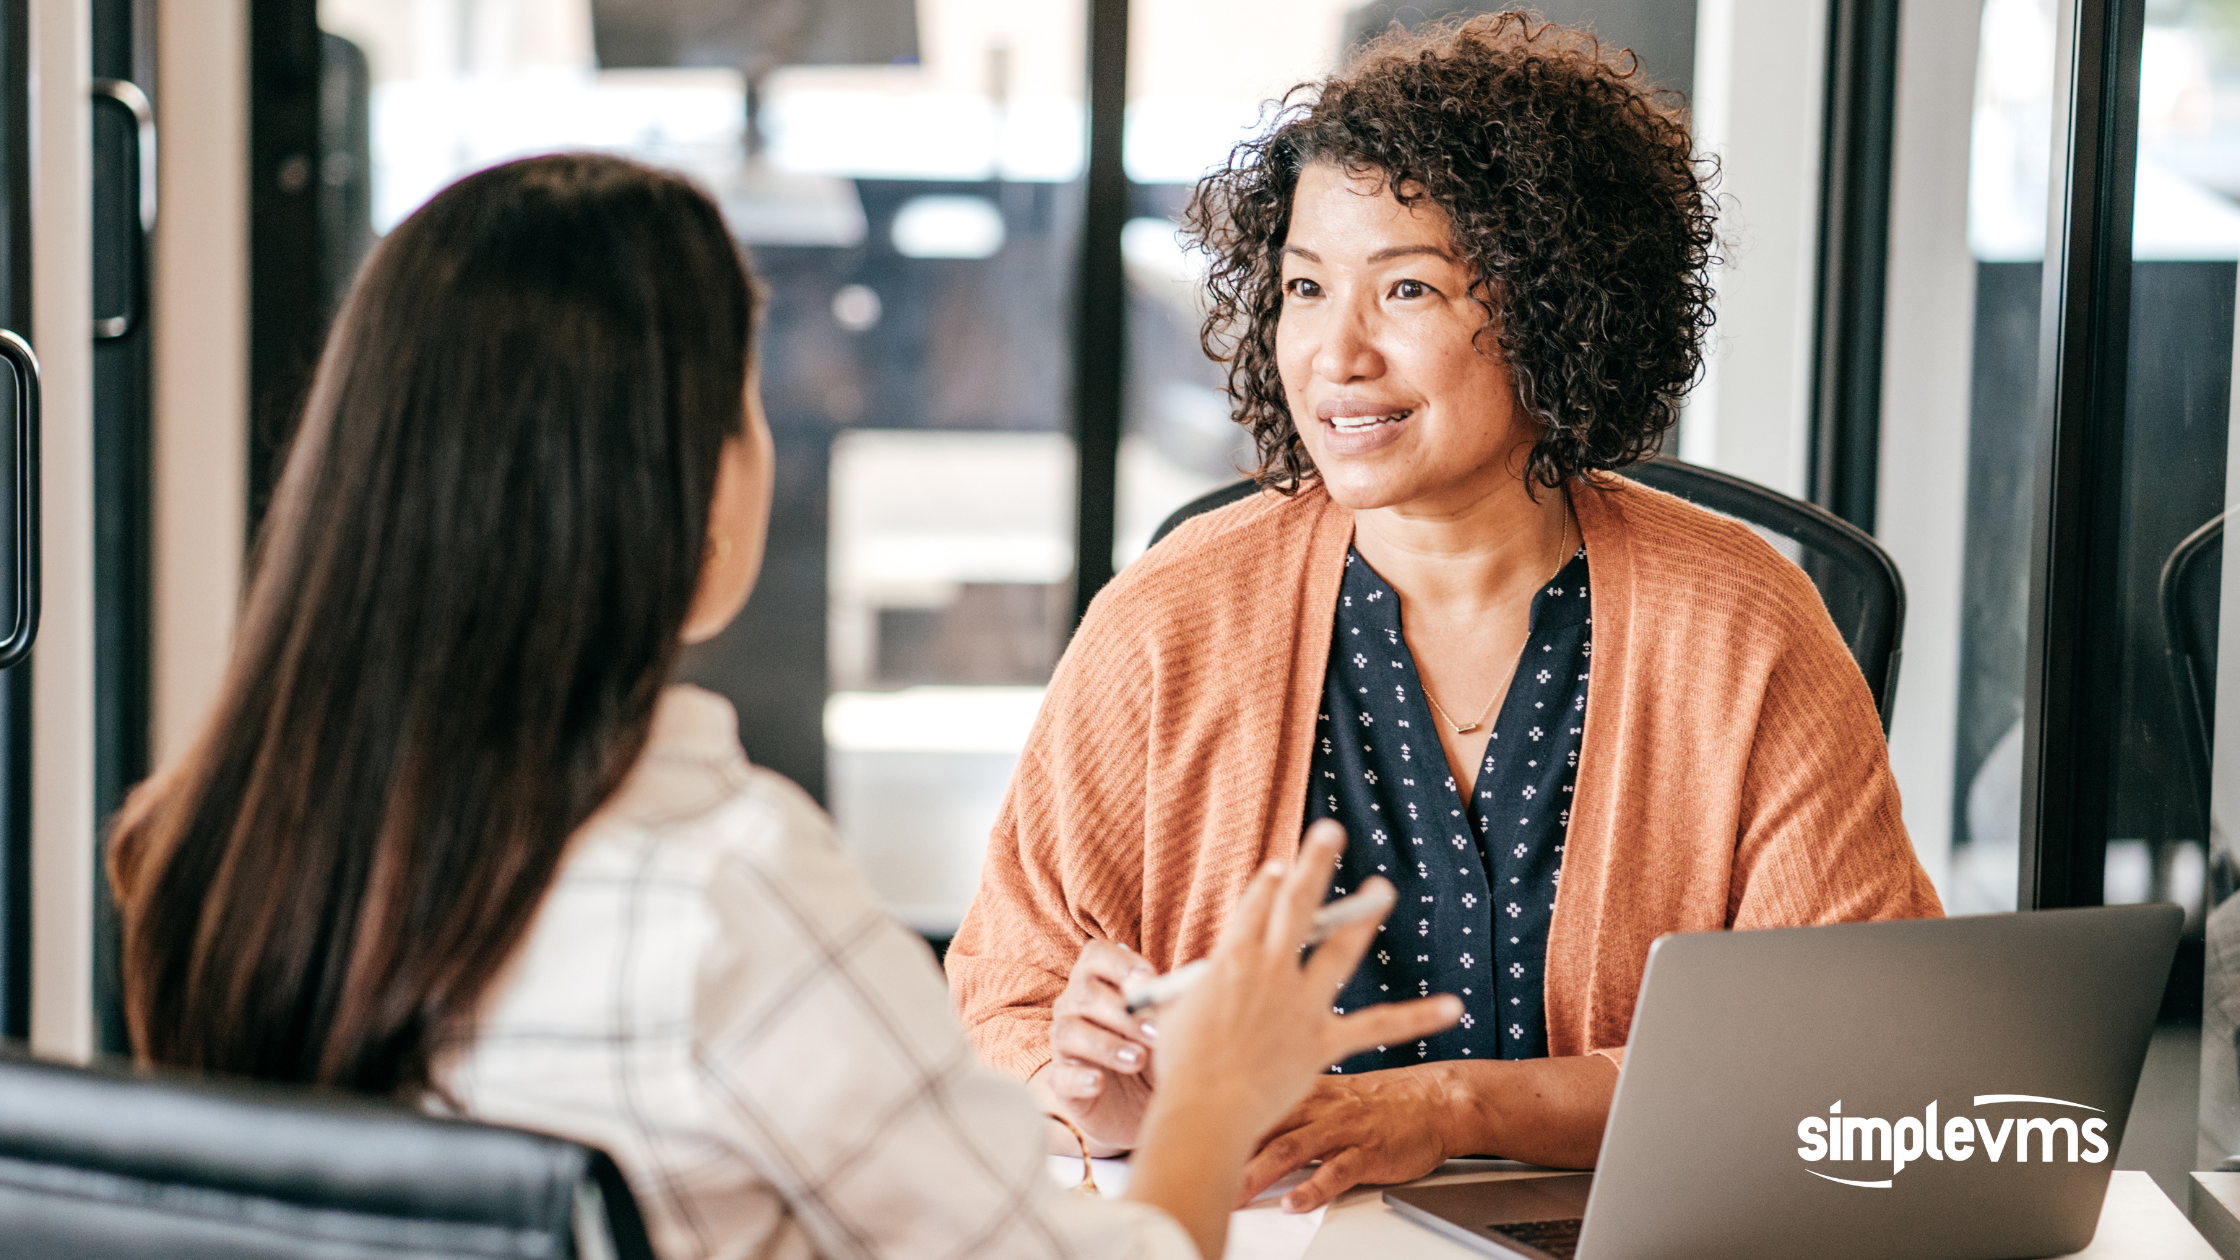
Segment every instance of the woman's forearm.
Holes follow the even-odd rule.
[[[1618,1076],[1617,1066],[1605,1056],[1591,1054],[1558,1058],[1493,1061],[1451,1061],[1442,1065],[1449,1075],[1452,1106],[1443,1110],[1451,1118],[1442,1142],[1450,1156],[1497,1156],[1549,1167],[1592,1168],[1596,1161]]]
[[[1197,1098],[1184,1097],[1177,1091],[1154,1102],[1144,1123],[1144,1140],[1133,1157],[1127,1197],[1163,1209],[1191,1235],[1205,1260],[1218,1260],[1225,1245],[1230,1211],[1238,1196],[1243,1166],[1257,1136],[1248,1126],[1236,1124],[1232,1105],[1217,1091],[1204,1091]]]

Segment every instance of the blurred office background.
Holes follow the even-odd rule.
[[[749,616],[692,662],[694,676],[738,701],[750,751],[819,795],[900,915],[932,934],[950,929],[973,891],[981,841],[1072,618],[1077,543],[1071,325],[1084,203],[1087,13],[1080,0],[843,0],[718,4],[671,0],[319,0],[326,99],[347,101],[312,177],[332,214],[323,291],[338,292],[364,247],[443,184],[483,164],[554,148],[609,148],[691,171],[717,192],[772,288],[763,384],[780,444],[781,491],[767,577]],[[1913,22],[1898,41],[1877,491],[1846,513],[1881,537],[1903,569],[1911,603],[1893,747],[1920,853],[1955,910],[2016,905],[2031,474],[2055,23],[2052,0],[1990,0]],[[2106,859],[2110,899],[2204,898],[2208,832],[2184,760],[2154,587],[2162,556],[2221,507],[2233,260],[2240,257],[2240,118],[2228,6],[2157,2],[2145,37],[2137,226],[2137,340],[2164,357],[2133,376],[2134,401],[2153,417],[2134,465],[2153,507],[2127,530],[2126,741]],[[1814,464],[1823,184],[1830,12],[1761,0],[1572,0],[1540,7],[1635,53],[1721,161],[1725,237],[1716,356],[1676,442],[1680,455],[1805,498],[1838,473]],[[1197,342],[1196,265],[1173,231],[1193,181],[1263,120],[1273,98],[1340,65],[1348,49],[1389,24],[1501,6],[1300,0],[1135,0],[1126,45],[1125,394],[1110,533],[1113,567],[1128,564],[1171,508],[1238,475],[1249,452]],[[277,450],[294,398],[285,363],[270,368],[263,445]]]
[[[0,902],[0,1031],[68,1052],[117,1043],[96,874],[101,824],[132,784],[182,752],[217,684],[250,538],[335,304],[369,247],[436,189],[479,166],[550,149],[602,148],[687,170],[715,193],[769,285],[761,381],[779,446],[779,494],[763,581],[743,619],[688,662],[692,678],[733,698],[749,753],[815,793],[893,912],[938,941],[964,912],[1012,764],[1084,598],[1139,555],[1169,510],[1240,475],[1248,453],[1198,341],[1198,264],[1174,233],[1194,180],[1267,120],[1273,99],[1336,68],[1375,31],[1505,4],[1327,0],[0,0],[0,112],[36,107],[42,143],[0,149],[0,323],[32,330],[46,371],[46,616],[37,663],[0,674],[0,874],[36,866],[35,903]],[[2215,734],[2240,718],[2240,683],[2217,688],[2240,217],[2240,2],[2200,0],[1547,0],[1538,9],[1634,54],[1718,165],[1723,240],[1714,349],[1672,453],[1819,504],[1874,534],[1903,571],[1909,604],[1890,749],[1918,853],[1954,912],[2165,898],[2188,907],[2189,931],[2141,1133],[2189,1132],[2205,915],[2236,881],[2221,819],[2240,807],[2240,761],[2214,762]],[[2067,22],[2116,22],[2117,69],[2099,165],[2077,168],[2064,121],[2084,98],[2056,55]],[[2069,299],[2081,246],[2049,225],[2096,188],[2115,189],[2127,252],[2085,306]],[[2085,446],[2068,445],[2069,363],[2086,353],[2107,385]],[[2117,332],[2076,351],[2078,311]]]
[[[717,193],[771,289],[762,384],[779,445],[780,487],[766,576],[747,617],[691,661],[692,677],[734,698],[750,753],[818,794],[895,913],[934,937],[952,930],[975,889],[983,841],[1074,615],[1078,543],[1072,325],[1085,194],[1087,11],[1078,0],[841,0],[723,5],[666,0],[320,0],[328,93],[365,92],[362,153],[317,164],[334,186],[363,189],[332,202],[351,222],[327,229],[333,240],[371,240],[459,174],[508,157],[557,148],[605,147],[690,171]],[[1122,235],[1126,355],[1108,564],[1124,568],[1173,508],[1249,469],[1250,442],[1229,420],[1221,373],[1199,350],[1197,264],[1175,233],[1193,182],[1266,118],[1269,100],[1338,66],[1347,48],[1425,8],[1328,0],[1138,1],[1129,11]],[[1695,75],[1696,14],[1690,4],[1581,3],[1547,9],[1635,49],[1682,101]],[[282,377],[266,443],[277,450],[294,399]],[[332,253],[328,292],[342,286],[362,244]]]

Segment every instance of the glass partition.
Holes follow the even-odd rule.
[[[2227,580],[2222,526],[2236,490],[2234,404],[2236,265],[2240,259],[2240,18],[2233,6],[2186,0],[2149,0],[2142,44],[2130,368],[2125,424],[2127,510],[2121,538],[2127,613],[2121,713],[2125,751],[2115,767],[2116,818],[2109,831],[2105,892],[2109,901],[2165,900],[2186,907],[2185,933],[2137,1108],[2168,1121],[2152,1155],[2174,1168],[2216,1168],[2240,1152],[2240,1069],[2234,1057],[2234,1018],[2240,1011],[2240,904],[2232,900],[2236,869],[2230,834],[2240,801],[2233,750],[2240,749],[2240,683],[2228,682],[2221,637],[2240,630],[2240,615],[2221,615],[2238,582]]]
[[[2240,214],[2230,177],[2205,156],[2240,137],[2240,112],[2219,109],[2240,68],[2224,6],[2148,1],[2143,39],[2120,6],[1989,0],[1982,11],[1967,220],[1976,286],[1967,465],[1967,533],[1956,689],[1956,825],[1950,905],[1959,910],[2007,906],[1999,887],[2022,891],[2030,907],[2165,900],[2185,909],[2184,930],[2116,1167],[2146,1169],[2176,1199],[2186,1198],[2186,1172],[2235,1139],[2230,1023],[2211,1037],[2202,1026],[2202,957],[2220,827],[2211,808],[2211,757],[2222,558],[2215,528],[2227,498],[2233,362],[2233,267],[2240,258]],[[2079,46],[2073,84],[2049,72],[2060,23],[2074,18]],[[2093,74],[2099,39],[2137,59],[2137,78]],[[2080,128],[2122,128],[2101,147],[2062,135],[2075,91]],[[2081,293],[2118,308],[2084,327],[2075,311]],[[2061,272],[2048,267],[2047,221],[2063,224]],[[2110,193],[2127,193],[2131,213],[2093,217]],[[2043,348],[2060,348],[2062,363],[2042,363]],[[2080,383],[2086,355],[2098,381]],[[2056,275],[2068,290],[2044,294]]]

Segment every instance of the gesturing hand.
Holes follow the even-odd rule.
[[[1381,916],[1336,929],[1302,964],[1299,956],[1343,845],[1343,830],[1326,820],[1309,829],[1295,864],[1271,863],[1253,878],[1195,988],[1157,1013],[1162,1043],[1161,1086],[1147,1116],[1130,1194],[1166,1206],[1198,1239],[1205,1255],[1219,1254],[1226,1216],[1242,1176],[1242,1165],[1262,1134],[1293,1109],[1331,1064],[1370,1046],[1413,1040],[1455,1023],[1463,1009],[1452,995],[1377,1005],[1341,1018],[1331,1006],[1376,933]],[[1372,878],[1360,892],[1391,898],[1390,884]]]
[[[1111,941],[1090,940],[1070,973],[1067,987],[1054,1004],[1050,1036],[1053,1059],[1042,1071],[1055,1110],[1069,1118],[1101,1156],[1133,1149],[1150,1098],[1152,1049],[1157,1039],[1157,1025],[1146,1015],[1129,1015],[1120,986],[1132,975],[1150,976],[1154,969],[1132,950]]]

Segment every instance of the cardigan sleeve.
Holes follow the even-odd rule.
[[[988,841],[979,888],[945,958],[956,1013],[985,1061],[1023,1080],[1049,1061],[1050,1011],[1083,947],[1093,937],[1136,945],[1142,916],[1148,725],[1153,680],[1143,628],[1107,591],[1094,604],[1056,670]]]
[[[1737,929],[1942,916],[1942,905],[1907,836],[1886,742],[1870,693],[1836,630],[1816,603],[1789,619],[1783,645],[1766,683],[1744,773],[1727,919]]]

